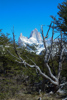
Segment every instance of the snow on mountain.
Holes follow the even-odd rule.
[[[44,47],[42,38],[40,32],[37,32],[39,31],[35,28],[31,33],[29,38],[23,36],[21,32],[19,39],[18,40],[19,47],[20,46],[25,46],[26,47],[28,45],[32,46],[33,45],[37,45],[36,50],[37,54],[40,54],[41,51],[45,49]],[[47,47],[50,43],[50,39],[46,40]]]
[[[35,28],[31,33],[29,38],[26,37],[22,35],[22,32],[20,35],[18,41],[19,46],[20,46],[24,47],[23,46],[28,48],[26,49],[31,51],[29,52],[36,52],[36,54],[41,54],[41,52],[45,49],[44,46],[42,38],[40,32],[37,32],[39,31]],[[51,38],[48,38],[46,41],[46,45],[47,47],[51,45]],[[58,45],[55,45],[54,49],[53,47],[53,54],[54,56],[56,52],[56,48],[58,48]],[[54,42],[55,43],[59,44],[59,40],[57,39],[55,39]],[[64,52],[67,53],[67,46],[65,47],[64,48]],[[31,46],[35,46],[36,50],[31,50],[33,49],[29,47],[33,47]],[[57,49],[57,53],[58,51],[60,49]]]
[[[38,43],[42,43],[42,38],[40,32],[37,32],[39,31],[35,28],[31,33],[30,38],[32,37],[36,39]]]

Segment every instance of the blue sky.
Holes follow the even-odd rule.
[[[1,31],[6,34],[6,33],[10,33],[10,37],[12,37],[12,30],[14,25],[15,36],[16,34],[16,40],[18,40],[18,38],[21,32],[22,32],[23,35],[29,37],[32,30],[36,28],[37,28],[39,32],[40,30],[40,25],[44,24],[45,25],[44,30],[44,34],[46,33],[48,29],[47,25],[49,25],[52,19],[51,20],[50,15],[57,16],[58,9],[57,7],[58,3],[61,3],[65,0],[0,0],[0,29],[4,29]],[[51,36],[51,33],[50,34]]]

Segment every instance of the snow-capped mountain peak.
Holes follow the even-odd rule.
[[[20,33],[20,38],[22,38],[22,33]]]
[[[31,47],[30,49],[29,47],[34,46],[36,47],[36,51],[34,51],[38,54],[39,54],[45,49],[44,46],[42,38],[40,32],[37,32],[39,31],[35,28],[31,33],[29,38],[26,37],[22,35],[22,32],[20,35],[18,41],[19,46],[23,46],[22,47],[24,46],[28,48],[26,49],[31,51],[29,52],[34,52]],[[46,41],[46,45],[47,47],[51,45],[51,39],[53,38],[50,38],[46,39],[45,43]],[[58,39],[55,39],[54,42],[59,42]],[[55,51],[56,47],[55,47],[54,51]],[[54,53],[55,53],[56,52],[54,52]]]
[[[18,41],[19,46],[25,46],[26,48],[27,45],[32,46],[33,45],[37,45],[36,50],[37,54],[41,54],[40,53],[43,49],[44,51],[44,47],[42,38],[40,32],[37,32],[39,31],[35,28],[31,33],[29,38],[23,36],[22,33],[20,35]],[[30,51],[31,51],[31,50],[30,49]]]
[[[35,28],[31,33],[30,38],[32,37],[36,39],[38,43],[41,43],[42,42],[42,38],[40,32],[37,32],[39,31]]]

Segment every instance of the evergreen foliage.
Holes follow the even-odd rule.
[[[8,51],[9,50],[12,54],[16,56],[13,45],[13,40],[12,42],[10,37],[9,39],[9,35],[8,32],[5,36],[5,34],[1,32],[1,28],[0,31],[0,86],[1,84],[0,90],[1,94],[0,92],[0,99],[4,100],[5,96],[6,95],[10,96],[12,92],[12,96],[17,92],[21,90],[22,87],[22,90],[25,83],[27,85],[32,84],[32,88],[36,82],[37,83],[43,82],[43,78],[35,68],[31,68],[27,66],[25,66],[22,64],[17,64],[19,63],[15,60],[17,60],[16,58],[11,56]],[[22,58],[28,63],[31,64],[33,64],[34,61],[41,69],[43,73],[44,72],[49,76],[47,69],[44,64],[44,53],[42,53],[46,51],[44,51],[40,54],[42,55],[35,55],[37,54],[33,52],[33,53],[26,50],[25,49],[27,48],[22,48],[18,47],[17,42],[16,44],[17,50]],[[61,30],[67,34],[67,1],[63,2],[63,3],[58,5],[58,7],[60,11],[58,13],[59,16],[58,21],[57,27],[61,29]],[[51,68],[54,75],[55,75],[59,72],[57,71],[58,69],[58,65],[59,57],[55,55],[49,62]],[[64,59],[63,64],[61,76],[61,78],[60,80],[62,80],[62,77],[66,77],[66,81],[67,79],[67,56],[65,53],[63,56]],[[30,49],[31,47],[31,49],[36,51],[36,46],[28,46]],[[47,83],[48,85],[48,82],[45,82],[45,84]],[[47,81],[46,78],[45,81]],[[45,87],[47,87],[46,84]],[[45,88],[46,90],[48,89],[46,88]],[[41,86],[40,88],[42,88]],[[29,58],[31,59],[28,59]],[[41,85],[42,87],[42,84]]]
[[[67,0],[65,0],[65,1],[61,3],[63,4],[59,4],[58,7],[59,10],[58,15],[59,15],[58,22],[59,23],[58,26],[62,31],[67,33]]]

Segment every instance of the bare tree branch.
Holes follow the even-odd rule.
[[[48,49],[46,45],[46,38],[48,37],[48,33],[51,27],[52,23],[52,21],[49,26],[49,28],[45,37],[44,36],[43,29],[43,25],[41,25],[41,32],[43,39],[44,46],[45,50],[44,62],[48,70],[50,76],[46,75],[45,72],[42,72],[39,66],[35,65],[37,64],[31,60],[31,59],[26,56],[27,58],[28,59],[34,64],[32,65],[28,63],[23,59],[21,57],[18,52],[16,48],[15,40],[14,31],[13,32],[13,37],[14,49],[17,56],[17,57],[13,55],[10,51],[8,51],[11,55],[17,59],[18,60],[14,60],[17,62],[21,64],[24,64],[24,66],[28,66],[32,68],[34,67],[37,71],[38,70],[41,75],[47,79],[53,84],[57,86],[59,86],[59,80],[62,68],[62,63],[63,49],[63,44],[62,35],[62,31],[61,33],[61,37],[60,48],[61,46],[60,55],[59,54],[60,58],[58,69],[58,73],[57,77],[54,75],[53,74],[50,67],[48,62],[49,62],[51,55],[52,57],[52,53],[53,49],[52,51],[53,47],[53,43],[54,31],[55,24],[53,21],[53,28],[52,33],[51,44],[49,52],[48,53]],[[55,19],[54,18],[54,20],[55,20]]]
[[[19,58],[15,56],[8,50],[7,51],[8,53],[15,58],[19,60]]]
[[[52,20],[49,26],[49,28],[47,32],[46,37],[48,37],[48,34],[52,24]]]
[[[34,63],[34,65],[30,65],[30,64],[28,64],[26,61],[22,59],[18,53],[16,48],[16,45],[15,45],[15,37],[14,37],[14,32],[13,32],[13,40],[14,40],[14,50],[15,50],[15,52],[18,57],[18,58],[21,62],[18,61],[16,60],[16,62],[18,62],[18,63],[23,63],[25,65],[29,66],[29,67],[35,67],[43,77],[47,78],[49,81],[52,82],[53,84],[58,85],[58,83],[57,80],[55,76],[54,77],[49,66],[48,65],[46,62],[47,68],[48,68],[51,77],[54,78],[52,79],[51,78],[41,71],[41,69],[39,68],[39,66],[38,66],[31,60]],[[45,40],[46,37],[44,38],[44,35],[43,35],[43,29],[42,29],[43,40],[44,40],[45,47],[46,47]],[[14,57],[16,57],[10,53]],[[27,57],[30,60],[30,59]],[[53,79],[55,79],[53,80]],[[47,48],[46,48],[47,49]]]
[[[16,62],[23,64],[21,63],[25,64],[24,63],[28,66],[32,68],[33,67],[34,67],[38,70],[40,74],[51,82],[56,85],[58,85],[58,82],[56,81],[54,81],[44,73],[43,73],[39,67],[40,66],[35,65],[31,65],[24,61],[25,62],[18,62],[18,61]]]
[[[59,34],[61,34],[61,38],[60,49],[60,58],[59,62],[58,75],[58,80],[59,80],[62,68],[62,58],[64,49],[63,51],[63,45],[62,36],[62,32]]]
[[[21,64],[27,65],[28,66],[32,68],[35,67],[43,77],[47,78],[49,81],[56,85],[57,85],[59,84],[55,81],[54,81],[44,73],[43,73],[39,67],[40,66],[34,65],[32,65],[28,64],[24,59],[22,62],[15,60],[17,62]],[[8,51],[11,55],[19,60],[22,60],[18,58],[11,53],[9,52],[11,51]]]
[[[52,50],[53,42],[54,30],[54,22],[53,24],[53,28],[52,33],[51,44],[51,45],[48,57],[48,62],[50,58],[51,55],[52,57]]]
[[[43,25],[41,26],[41,30],[42,34],[41,32],[43,39],[43,41],[45,49],[45,53],[44,62],[49,72],[50,76],[51,77],[55,80],[57,81],[57,78],[53,75],[49,66],[48,63],[49,59],[48,61],[48,55],[50,60],[50,56],[52,49],[53,41],[54,29],[53,30],[52,35],[51,48],[49,56],[47,51],[48,47],[47,49],[45,39],[46,38],[48,34],[47,33],[45,38],[43,32]],[[51,24],[52,24],[51,22],[50,26],[51,28]]]

